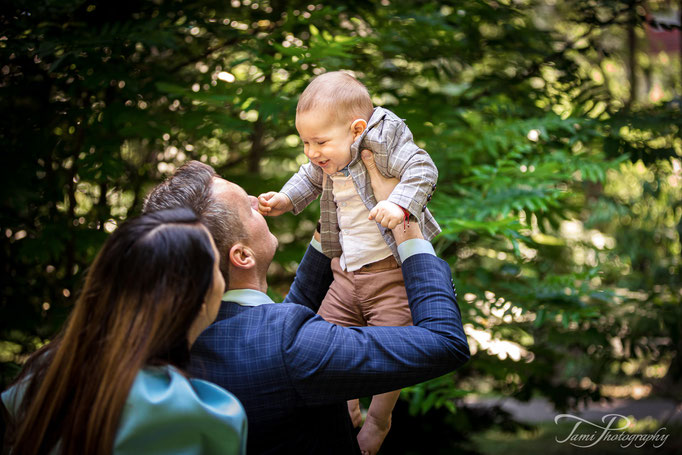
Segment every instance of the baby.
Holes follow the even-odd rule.
[[[429,155],[414,143],[411,133],[404,122],[393,113],[380,107],[374,108],[366,87],[351,75],[343,72],[330,72],[316,77],[307,87],[299,98],[296,113],[296,127],[304,144],[304,153],[309,159],[279,192],[269,192],[259,196],[259,210],[263,215],[276,216],[292,210],[296,215],[321,194],[320,241],[323,253],[332,259],[334,280],[317,313],[327,321],[344,326],[403,326],[412,324],[398,253],[391,229],[402,223],[418,222],[426,239],[431,240],[441,229],[425,207],[436,187],[438,172]],[[390,428],[391,414],[400,390],[373,397],[365,422],[357,436],[362,453],[373,454],[377,452]],[[376,202],[360,153],[364,149],[371,150],[378,169],[384,176],[398,178],[400,182],[386,201]],[[358,426],[362,419],[357,398],[349,402],[349,411],[354,424]]]

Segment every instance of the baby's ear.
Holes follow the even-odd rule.
[[[351,131],[354,137],[354,139],[357,139],[364,131],[367,127],[367,122],[363,119],[357,119],[352,122],[351,127]]]

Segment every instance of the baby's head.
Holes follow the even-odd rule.
[[[299,99],[296,112],[296,127],[304,144],[304,152],[313,164],[317,165],[326,173],[331,175],[344,168],[351,160],[350,146],[365,129],[373,111],[373,105],[366,87],[351,75],[343,72],[329,72],[316,77],[306,88]]]

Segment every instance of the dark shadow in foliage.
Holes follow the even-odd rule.
[[[454,453],[461,455],[480,455],[470,436],[492,429],[496,429],[506,433],[515,433],[520,430],[531,430],[535,428],[531,425],[515,421],[509,413],[498,406],[494,406],[485,408],[479,407],[458,406],[455,414],[444,408],[437,409],[433,408],[423,415],[410,415],[409,410],[409,403],[405,400],[399,400],[393,412],[391,429],[379,453],[387,455],[419,455],[427,453],[431,455],[450,455]]]

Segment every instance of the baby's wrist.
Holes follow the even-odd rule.
[[[286,207],[285,208],[288,212],[294,209],[293,203],[289,196],[286,193],[280,192],[278,194],[280,197],[280,201],[281,199],[284,203]]]

